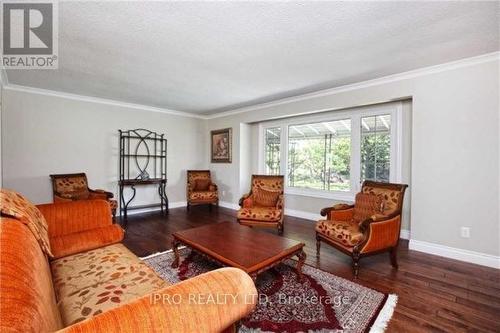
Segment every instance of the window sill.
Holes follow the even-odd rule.
[[[318,190],[301,188],[285,187],[285,194],[301,196],[317,198],[328,199],[337,201],[348,202],[354,202],[355,197],[355,193],[348,191],[344,192],[340,191],[331,192],[320,190]]]

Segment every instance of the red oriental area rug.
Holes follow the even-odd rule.
[[[397,295],[388,295],[307,265],[303,267],[304,279],[299,282],[295,269],[296,261],[290,260],[259,275],[256,284],[259,295],[258,305],[251,315],[243,319],[239,332],[243,333],[250,332],[254,333],[265,332],[342,332],[346,333],[365,332],[383,332],[392,316],[397,300]],[[186,248],[180,251],[181,257],[181,265],[177,268],[171,268],[173,253],[169,251],[143,258],[159,275],[172,284],[218,268],[219,266]]]

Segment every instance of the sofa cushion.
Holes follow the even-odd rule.
[[[56,291],[57,299],[60,300],[66,296],[77,293],[87,287],[97,284],[106,282],[120,277],[126,274],[139,270],[144,264],[131,252],[122,244],[120,243],[73,255],[58,259],[51,262],[54,286]]]
[[[316,225],[316,231],[326,236],[330,239],[334,241],[338,242],[345,246],[352,247],[364,240],[364,235],[361,231],[357,222],[351,221],[319,220]]]
[[[252,207],[250,208],[243,208],[238,211],[237,215],[237,219],[244,220],[265,221],[276,222],[281,219],[282,210],[274,207]]]
[[[353,211],[353,221],[359,223],[375,214],[380,214],[383,210],[383,200],[380,195],[376,195],[361,193],[357,193],[355,199],[355,203]]]
[[[64,325],[68,326],[135,300],[148,294],[168,286],[168,284],[161,278],[149,267],[143,264],[138,266],[138,269],[131,272],[122,273],[122,271],[116,271],[112,274],[120,274],[119,276],[106,282],[92,285],[82,289],[78,292],[69,295],[62,298],[58,303]],[[121,258],[118,262],[122,263]],[[84,275],[83,279],[87,279]]]
[[[0,192],[0,210],[2,214],[16,219],[28,226],[34,237],[38,242],[43,252],[52,257],[48,233],[48,226],[46,221],[40,210],[22,195],[11,190],[1,189]]]

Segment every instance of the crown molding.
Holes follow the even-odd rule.
[[[177,116],[201,119],[207,119],[207,116],[192,113],[156,107],[132,103],[125,102],[109,99],[88,96],[63,92],[32,87],[13,84],[6,84],[3,89],[7,90],[25,92],[48,96],[57,97],[74,100],[86,102],[102,104],[135,109],[143,111],[155,112],[173,115]]]
[[[442,72],[459,68],[471,66],[488,62],[495,61],[500,59],[500,51],[494,52],[440,64],[399,73],[361,82],[346,85],[317,91],[305,94],[280,99],[273,101],[222,112],[206,115],[208,119],[214,119],[257,110],[291,103],[350,91],[370,87],[413,78]]]
[[[185,117],[207,120],[224,117],[271,107],[340,93],[399,81],[427,75],[498,60],[500,59],[500,51],[494,52],[427,67],[360,82],[328,89],[320,90],[315,92],[299,95],[236,109],[212,114],[200,114],[126,102],[116,100],[69,93],[58,91],[32,87],[13,84],[9,83],[5,67],[0,70],[0,82],[6,90],[19,91],[33,93],[41,95],[58,97],[87,102],[123,107],[145,111],[162,113]]]

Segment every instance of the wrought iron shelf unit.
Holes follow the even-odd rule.
[[[119,130],[119,186],[120,216],[127,220],[129,210],[141,209],[157,207],[161,207],[161,212],[168,213],[169,207],[169,202],[166,194],[167,176],[167,141],[164,135],[144,129],[136,129],[132,130]],[[136,186],[142,186],[145,185],[156,185],[161,202],[143,205],[130,206],[136,195]],[[127,187],[133,191],[128,200],[125,197],[125,191]]]

